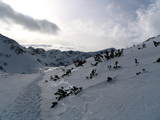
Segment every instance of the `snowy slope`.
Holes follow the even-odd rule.
[[[26,48],[25,48],[21,46],[16,42],[15,41],[0,34],[0,70],[5,72],[16,73],[31,73],[35,72],[39,69],[41,65],[28,53],[26,52]]]
[[[159,85],[160,83],[159,75],[160,67],[160,50],[160,46],[154,47],[153,41],[160,42],[160,36],[149,39],[141,44],[125,49],[121,57],[117,57],[107,60],[103,57],[96,67],[94,57],[88,58],[83,66],[77,67],[73,64],[68,66],[54,67],[48,67],[36,73],[27,74],[9,73],[0,72],[0,120],[159,120],[160,118],[159,111],[160,113],[160,101],[159,103],[160,95],[159,93],[160,89]],[[47,52],[40,49],[35,53],[39,55],[32,55],[34,52],[21,46],[16,42],[1,35],[0,38],[0,61],[1,61],[0,65],[4,68],[2,71],[13,72],[35,72],[37,68],[44,64],[39,64],[36,60],[42,57],[41,55]],[[82,91],[76,95],[72,94],[60,100],[54,108],[51,108],[53,102],[57,101],[55,93],[62,86],[70,91],[73,86],[82,87]],[[58,53],[56,55],[55,52],[51,58],[55,60],[54,56],[59,56],[61,58],[70,53],[64,53],[53,50]],[[86,79],[95,68],[97,75],[90,79]],[[117,60],[120,68],[116,69],[112,68]],[[107,83],[107,76],[113,77],[113,81]],[[72,52],[70,62],[78,54]],[[53,79],[54,75],[57,75],[61,78],[55,81]],[[71,73],[69,76],[65,75],[70,68]],[[29,62],[32,66],[22,66]],[[101,51],[92,54],[104,53],[106,51]],[[135,59],[136,57],[139,64],[135,65]],[[107,67],[111,65],[111,70]],[[79,57],[83,56],[81,52]],[[12,61],[18,61],[16,64]],[[24,57],[25,59],[25,63],[23,63]],[[67,62],[65,58],[64,63]]]
[[[45,71],[44,80],[39,83],[42,89],[41,113],[42,119],[47,120],[160,120],[160,101],[160,95],[159,93],[160,89],[159,85],[160,85],[159,73],[160,69],[160,63],[155,62],[160,56],[160,46],[156,47],[153,45],[153,41],[160,41],[160,36],[150,39],[142,44],[140,44],[130,48],[124,49],[124,55],[110,60],[104,60],[96,66],[90,64],[95,62],[94,58],[89,58],[84,66],[80,67],[76,67],[72,65],[66,67],[52,68]],[[57,90],[63,86],[66,90],[72,86],[83,87],[83,90],[77,95],[72,95],[58,101],[58,105],[51,109],[52,102],[56,102],[56,97],[54,94]],[[64,70],[71,69],[69,68],[73,68],[71,75],[63,77],[56,81],[50,80],[50,76],[58,75],[60,76],[64,74]],[[117,60],[122,68],[116,69],[110,69],[106,66],[110,65],[114,65]],[[93,69],[96,69],[98,75],[90,79],[85,79],[89,75]],[[112,82],[106,82],[108,76],[112,76],[113,80]],[[135,63],[135,59],[136,57],[139,63],[137,66]],[[141,47],[145,44],[146,48]]]
[[[43,75],[42,73],[26,74],[16,74],[0,73],[0,120],[26,120],[24,119],[32,120],[36,120],[34,116],[38,117],[39,112],[38,107],[40,106],[38,101],[40,101],[40,88],[37,83],[42,79]],[[25,117],[27,118],[24,118]]]

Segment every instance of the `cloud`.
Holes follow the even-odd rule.
[[[31,17],[17,12],[12,9],[11,7],[0,0],[0,20],[5,22],[9,24],[12,23],[14,23],[20,25],[29,30],[34,31],[40,32],[43,33],[51,34],[55,34],[59,31],[59,27],[56,24],[46,20],[38,20]]]
[[[147,35],[155,35],[160,34],[160,21],[159,23],[160,19],[160,0],[157,0],[146,9],[139,10],[137,13],[138,15],[138,23],[142,31]]]
[[[160,34],[160,0],[151,1],[149,0],[141,0],[143,1],[135,0],[136,1],[130,0],[114,0],[111,2],[109,2],[102,7],[98,8],[100,9],[96,12],[100,14],[95,14],[89,18],[90,16],[86,19],[80,18],[72,20],[72,22],[68,23],[68,25],[65,30],[67,29],[68,30],[64,33],[68,33],[63,36],[62,40],[67,38],[66,42],[67,41],[72,41],[73,45],[80,45],[85,47],[87,51],[104,49],[108,47],[114,47],[118,48],[131,46],[131,45],[139,43],[149,38],[150,37]],[[86,9],[84,14],[88,14]],[[99,19],[103,19],[103,21],[96,20]],[[101,16],[100,13],[104,13]],[[82,50],[80,46],[79,49],[81,49]]]
[[[30,36],[21,34],[23,38],[22,40],[28,39],[32,42],[36,43],[36,40],[42,40],[45,45],[47,37],[47,43],[54,45],[57,41],[64,46],[71,46],[75,49],[86,51],[93,51],[103,49],[110,47],[114,47],[118,48],[132,46],[130,45],[136,44],[143,41],[148,38],[160,34],[160,0],[101,0],[101,2],[98,0],[84,0],[78,1],[72,0],[68,1],[64,0],[61,0],[60,4],[57,8],[53,7],[56,8],[52,11],[60,11],[61,8],[61,12],[58,13],[59,17],[58,17],[61,22],[61,27],[64,31],[61,31],[61,35],[55,36],[51,36],[55,38],[50,38],[46,35],[40,34],[38,32],[35,38],[34,35],[36,33],[31,33]],[[19,13],[15,13],[10,15],[10,10],[13,11],[10,7],[6,7],[11,9],[3,15],[1,11],[5,9],[0,10],[0,19],[6,20],[13,18],[11,19],[17,20],[13,17],[19,16]],[[30,22],[25,22],[26,26],[30,23],[31,28],[34,30],[37,28],[37,19],[35,25]],[[9,19],[8,16],[13,16]],[[60,0],[54,0],[58,2]],[[6,17],[6,13],[9,14]],[[54,5],[57,6],[57,4]],[[23,20],[18,20],[21,21]],[[39,31],[39,26],[38,29]]]

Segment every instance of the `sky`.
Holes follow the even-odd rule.
[[[14,39],[23,45],[28,46],[32,45],[33,46],[43,47],[47,49],[75,50],[86,51],[95,51],[113,47],[116,48],[124,48],[143,41],[150,37],[155,36],[160,34],[160,0],[0,0],[0,33],[5,35]]]

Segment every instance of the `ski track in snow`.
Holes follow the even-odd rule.
[[[40,109],[41,93],[41,89],[39,85],[38,84],[39,81],[43,79],[44,73],[41,73],[39,77],[32,82],[25,88],[24,89],[19,95],[16,99],[15,102],[9,105],[8,104],[8,108],[2,112],[2,115],[0,115],[0,120],[43,120],[40,117],[41,110]]]

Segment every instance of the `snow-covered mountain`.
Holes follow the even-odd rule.
[[[18,44],[17,42],[11,39],[0,34],[0,70],[5,72],[18,73],[32,73],[37,71],[41,66],[28,52],[27,54],[27,49]]]
[[[103,50],[95,52],[88,52],[72,51],[62,51],[58,50],[54,49],[56,50],[51,50],[45,51],[44,49],[40,48],[36,48],[36,49],[32,47],[29,47],[28,50],[31,55],[35,56],[38,62],[43,65],[47,67],[47,66],[50,67],[66,66],[74,63],[74,61],[80,60],[84,60],[88,58],[97,55],[95,54],[105,53],[107,51],[111,51],[109,50],[114,49],[112,48]]]
[[[160,110],[160,93],[159,95],[160,87],[160,71],[160,35],[149,39],[142,43],[126,49],[118,50],[113,49],[108,52],[101,51],[93,57],[86,59],[86,61],[77,61],[77,63],[66,66],[54,67],[50,67],[47,69],[43,69],[37,73],[29,74],[20,74],[0,73],[0,120],[159,120],[160,116],[159,114]],[[4,42],[5,37],[1,35],[1,43],[6,47],[1,47],[0,50],[7,51],[3,53],[4,61],[10,54],[16,55],[15,56],[28,54],[29,58],[36,60],[42,58],[42,54],[49,55],[42,49],[38,49],[38,53],[34,48],[27,49],[18,45],[17,43],[11,40],[8,43]],[[15,49],[10,49],[11,42],[14,45],[20,47],[12,47]],[[62,54],[55,50],[58,56]],[[13,55],[13,61],[15,59]],[[43,59],[49,59],[48,57]]]
[[[51,67],[66,66],[72,64],[73,64],[74,61],[81,60],[85,60],[85,59],[100,53],[104,53],[106,50],[110,50],[112,49],[108,49],[96,52],[87,52],[71,51],[67,51],[53,50],[45,51],[44,49],[40,48],[34,48],[32,47],[26,48],[20,45],[15,41],[5,36],[0,34],[0,70],[5,72],[20,73],[30,73],[35,72],[39,70],[39,68],[47,67]]]

